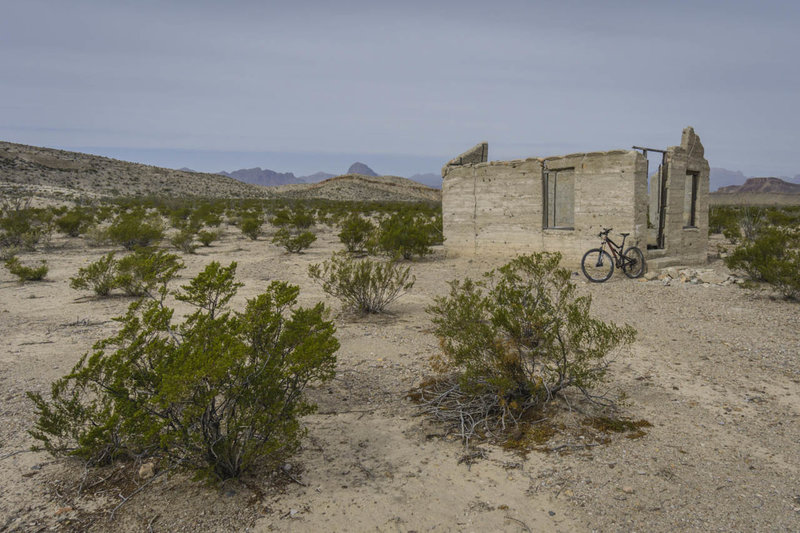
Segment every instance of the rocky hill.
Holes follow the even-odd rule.
[[[319,183],[304,185],[287,185],[274,188],[276,195],[288,198],[375,201],[407,201],[411,202],[422,201],[441,202],[441,191],[401,177],[389,176],[376,177],[357,174],[347,174],[325,180]]]
[[[7,187],[35,188],[38,195],[57,197],[109,197],[132,196],[213,197],[262,198],[272,196],[269,189],[245,183],[229,177],[213,174],[182,171],[122,161],[95,155],[10,143],[0,141],[0,185]]]
[[[743,185],[733,185],[719,188],[715,193],[719,194],[765,193],[780,194],[800,194],[800,184],[791,183],[779,178],[773,177],[757,177],[747,179]]]
[[[241,182],[235,172],[233,177],[187,170],[175,170],[129,162],[88,154],[4,142],[0,142],[0,190],[21,187],[32,191],[35,196],[62,199],[73,199],[90,197],[121,197],[144,196],[243,198],[267,198],[274,197],[380,201],[441,201],[441,192],[405,178],[387,176],[379,177],[351,174],[330,178],[319,183],[299,183],[269,187]],[[252,175],[271,171],[251,168]]]

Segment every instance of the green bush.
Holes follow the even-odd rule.
[[[70,237],[77,237],[86,232],[93,222],[94,218],[92,214],[79,207],[75,207],[64,214],[55,220],[55,224],[60,232]]]
[[[190,227],[187,226],[182,229],[170,239],[171,244],[183,252],[190,254],[194,254],[198,246],[194,243],[195,231]]]
[[[235,477],[255,466],[275,467],[296,451],[303,433],[299,418],[315,409],[302,395],[308,383],[333,378],[338,347],[333,324],[325,319],[326,310],[321,303],[311,308],[296,308],[298,287],[274,281],[264,293],[248,301],[243,313],[233,312],[227,306],[241,284],[235,283],[235,262],[225,268],[213,262],[175,296],[195,309],[181,324],[173,324],[173,309],[165,306],[166,286],[158,298],[137,300],[119,320],[122,326],[119,333],[96,344],[92,354],[85,354],[69,374],[53,383],[49,399],[38,393],[27,393],[34,405],[37,419],[30,433],[49,453],[77,455],[93,466],[127,458],[154,458],[194,471],[198,476],[219,480]]]
[[[118,261],[117,266],[118,275],[116,281],[116,286],[129,296],[152,296],[168,284],[185,265],[177,255],[158,250],[140,248]]]
[[[357,260],[351,257],[335,254],[330,259],[320,264],[310,265],[308,271],[311,278],[320,284],[325,292],[341,300],[345,307],[351,308],[361,313],[382,313],[386,307],[413,287],[416,278],[410,272],[410,267],[403,268],[392,262],[375,261],[368,259]]]
[[[47,211],[30,207],[31,199],[22,192],[11,191],[8,195],[0,198],[0,248],[23,248],[27,250],[33,250],[42,239],[48,237],[52,231],[52,214]]]
[[[126,295],[138,297],[152,295],[170,282],[184,266],[177,255],[167,253],[163,251],[146,248],[138,248],[132,253],[118,260],[113,252],[108,253],[97,261],[84,268],[80,268],[77,275],[71,279],[70,287],[77,290],[92,290],[97,296],[106,296],[116,289],[121,289]]]
[[[253,240],[257,240],[261,234],[263,221],[261,218],[253,216],[249,216],[242,219],[239,226],[243,234]]]
[[[381,221],[376,241],[371,247],[374,250],[395,258],[411,259],[415,255],[420,257],[432,253],[431,246],[436,243],[439,239],[434,221],[424,215],[419,215],[412,212],[396,213]]]
[[[365,251],[369,240],[375,231],[375,226],[371,221],[360,216],[357,213],[350,216],[342,222],[340,233],[338,234],[340,241],[344,244],[347,251],[351,253],[357,253]]]
[[[736,242],[741,239],[741,231],[739,223],[739,213],[735,208],[726,206],[712,206],[709,210],[709,234],[721,233],[732,242]]]
[[[608,363],[606,357],[614,350],[635,340],[635,330],[629,326],[618,327],[590,316],[591,297],[577,295],[569,270],[559,267],[560,254],[537,253],[518,257],[496,271],[489,271],[481,281],[466,280],[450,282],[450,295],[436,298],[429,310],[442,351],[434,366],[440,372],[458,374],[458,387],[468,403],[478,397],[484,414],[493,413],[501,420],[514,421],[530,409],[538,409],[568,389],[575,389],[590,397],[592,388],[604,379]]]
[[[200,230],[197,235],[199,242],[205,247],[210,247],[211,243],[219,239],[219,232],[216,231]]]
[[[759,235],[755,240],[746,241],[734,250],[732,254],[724,259],[727,266],[733,270],[744,271],[753,281],[763,281],[773,286],[786,298],[796,298],[800,296],[800,238],[796,230],[781,228],[768,227],[761,230]]]
[[[40,261],[40,266],[36,267],[30,267],[23,265],[17,257],[12,257],[5,261],[5,265],[11,274],[16,276],[21,282],[32,281],[40,281],[44,279],[49,270],[45,260]]]
[[[128,250],[132,250],[138,247],[148,247],[161,241],[164,236],[163,225],[159,216],[148,214],[144,209],[135,209],[131,211],[119,214],[107,229],[106,234],[110,241],[123,247]]]
[[[79,269],[78,274],[70,280],[70,287],[77,290],[92,290],[97,296],[106,296],[110,294],[113,289],[117,287],[117,263],[114,252],[110,252],[97,261],[87,266]]]
[[[298,229],[307,229],[314,225],[315,219],[313,212],[300,205],[296,205],[292,209],[284,208],[276,210],[270,220],[270,224],[279,227],[286,227],[290,226]]]
[[[285,228],[281,228],[275,232],[272,242],[285,248],[288,253],[300,253],[304,250],[310,247],[311,244],[316,241],[317,237],[312,231],[303,231],[298,233]]]

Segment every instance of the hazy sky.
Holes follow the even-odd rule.
[[[306,174],[321,170],[340,173],[357,158],[380,172],[401,175],[437,171],[445,161],[484,139],[489,142],[491,160],[647,145],[658,149],[679,143],[682,127],[692,125],[703,140],[711,166],[740,170],[749,175],[792,175],[800,173],[800,1],[484,1],[302,2],[173,0],[148,1],[0,0],[0,140],[78,150],[148,163],[210,171],[255,166]]]

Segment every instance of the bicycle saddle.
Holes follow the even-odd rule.
[[[629,233],[620,233],[621,236],[626,237],[631,234]]]

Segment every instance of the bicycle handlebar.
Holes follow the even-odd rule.
[[[604,230],[599,233],[598,236],[599,237],[607,236],[608,234],[613,228],[609,228],[605,229],[604,227]]]

